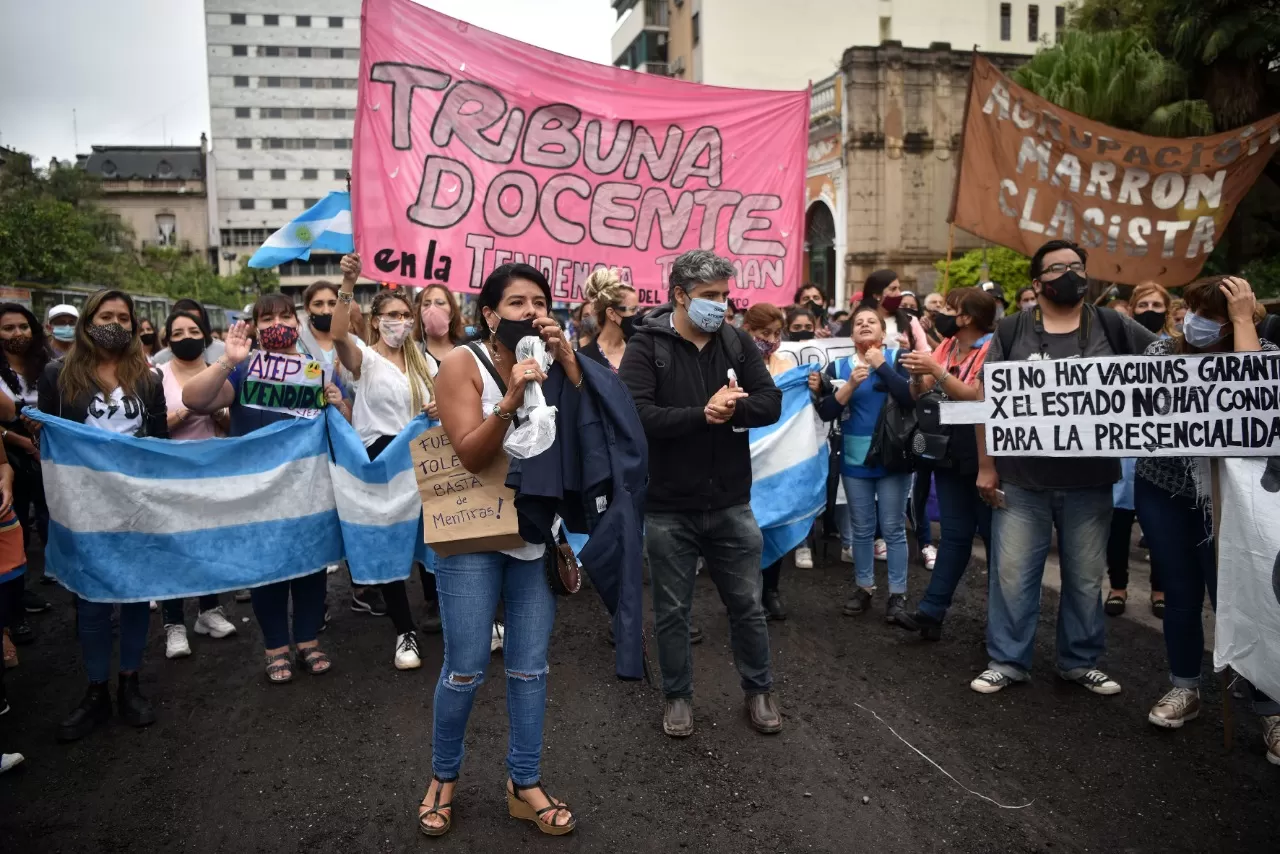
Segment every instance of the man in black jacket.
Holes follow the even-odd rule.
[[[723,322],[733,266],[710,251],[693,250],[675,259],[670,278],[670,303],[649,313],[629,341],[618,373],[632,394],[649,443],[650,477],[645,517],[647,554],[651,571],[659,657],[665,697],[664,732],[676,738],[693,734],[690,620],[697,558],[702,556],[729,612],[732,646],[752,725],[761,732],[778,732],[783,724],[772,695],[769,642],[761,599],[762,536],[749,504],[752,478],[747,428],[773,424],[780,416],[782,398],[750,337]]]

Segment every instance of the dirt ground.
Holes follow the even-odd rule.
[[[1051,665],[1057,595],[1046,589],[1034,681],[990,697],[973,693],[966,683],[984,667],[985,572],[971,567],[940,643],[930,645],[882,621],[883,588],[875,612],[856,619],[840,615],[851,568],[830,560],[813,571],[786,569],[781,585],[791,618],[770,628],[777,694],[786,719],[781,735],[762,737],[748,728],[729,650],[726,617],[710,582],[700,580],[694,618],[708,636],[695,650],[695,736],[675,742],[660,732],[661,695],[654,687],[615,680],[603,608],[590,590],[562,604],[553,641],[544,773],[551,790],[577,810],[578,831],[557,841],[506,815],[503,793],[506,726],[502,661],[495,655],[472,717],[452,834],[432,841],[417,834],[414,809],[429,782],[431,699],[442,656],[439,635],[424,638],[422,670],[404,673],[392,669],[392,623],[348,611],[345,575],[330,576],[333,622],[321,641],[337,664],[329,675],[270,687],[261,672],[261,641],[248,604],[227,606],[241,633],[221,642],[191,634],[192,658],[166,662],[157,614],[141,686],[157,706],[158,724],[140,731],[115,721],[74,745],[54,743],[55,723],[78,701],[84,686],[68,595],[58,587],[34,587],[55,601],[55,611],[31,617],[40,635],[6,679],[12,712],[0,720],[0,748],[26,754],[26,767],[0,777],[0,852],[380,852],[384,851],[813,852],[1276,852],[1280,847],[1280,769],[1265,762],[1258,723],[1245,701],[1234,700],[1235,749],[1223,748],[1222,699],[1216,679],[1208,680],[1203,717],[1174,733],[1147,724],[1147,709],[1167,688],[1161,635],[1136,619],[1111,620],[1105,668],[1125,686],[1118,697],[1097,697],[1055,678]],[[912,599],[923,590],[928,574],[912,566]],[[951,774],[954,781],[894,735],[890,728]]]

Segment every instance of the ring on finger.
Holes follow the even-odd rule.
[[[534,371],[530,369],[526,369],[522,374],[526,377],[530,377],[534,376]]]

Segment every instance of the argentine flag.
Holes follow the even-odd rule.
[[[350,199],[347,191],[333,191],[291,222],[271,235],[247,263],[250,268],[271,268],[298,258],[308,260],[313,249],[345,254],[354,252]]]
[[[407,444],[429,425],[425,418],[415,419],[376,460],[370,461],[355,430],[331,407],[319,418],[278,422],[240,438],[180,441],[124,436],[27,409],[23,412],[41,423],[42,469],[51,516],[45,564],[70,591],[96,602],[130,602],[189,597],[255,587],[304,575],[346,557],[356,584],[371,584],[407,578],[413,561],[424,557],[421,506]]]
[[[762,568],[767,567],[801,544],[810,531],[814,520],[825,508],[829,450],[826,442],[819,440],[815,424],[818,419],[807,383],[811,369],[808,365],[795,368],[774,378],[783,395],[780,418],[773,425],[751,429],[749,433],[752,473],[751,507],[763,534]]]

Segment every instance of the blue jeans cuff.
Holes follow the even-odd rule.
[[[1198,690],[1201,683],[1201,677],[1198,675],[1194,677],[1180,677],[1170,673],[1170,682],[1174,687],[1192,690]]]
[[[1059,669],[1059,673],[1062,678],[1069,681],[1075,680],[1096,668],[1096,664],[1067,669]]]
[[[1004,675],[1017,682],[1029,681],[1030,674],[1015,665],[994,661],[988,662],[988,668]]]

